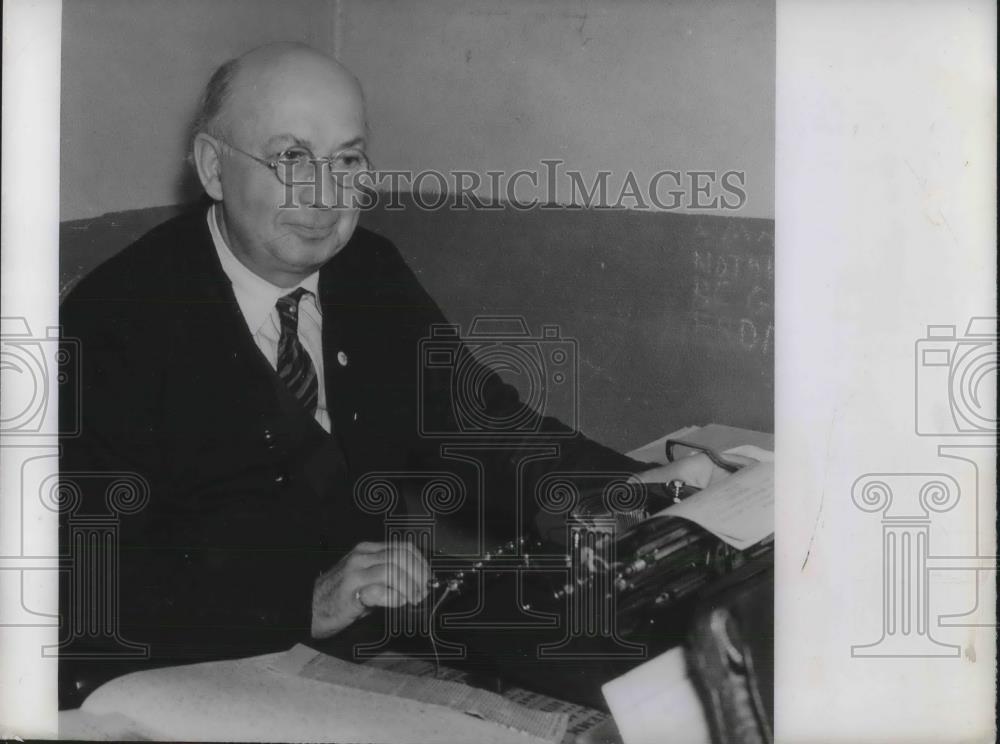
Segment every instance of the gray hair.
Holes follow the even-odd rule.
[[[212,75],[203,92],[190,128],[188,154],[188,159],[192,161],[194,139],[200,133],[205,133],[218,138],[223,138],[225,124],[224,119],[225,109],[232,92],[232,84],[240,65],[240,60],[236,58],[227,61],[218,67]]]

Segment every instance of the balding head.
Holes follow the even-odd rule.
[[[345,102],[350,101],[364,110],[364,98],[360,82],[347,68],[334,59],[305,44],[290,42],[278,42],[260,46],[224,63],[214,72],[204,90],[191,129],[191,140],[201,131],[226,140],[229,136],[233,122],[238,121],[239,111],[232,111],[234,100],[245,107],[256,95],[259,101],[265,85],[279,83],[283,78],[309,76],[311,84],[330,85],[344,97]]]
[[[215,73],[206,89],[192,142],[192,158],[206,192],[215,200],[220,231],[235,256],[254,272],[279,287],[293,287],[332,258],[347,243],[357,223],[358,209],[342,197],[345,183],[335,183],[329,175],[288,184],[288,174],[279,177],[278,169],[292,157],[307,162],[366,149],[367,129],[362,91],[357,79],[338,62],[312,48],[300,44],[284,43],[261,46],[226,64]]]

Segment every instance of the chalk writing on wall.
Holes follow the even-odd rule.
[[[773,329],[774,265],[773,253],[739,253],[697,249],[692,252],[693,267],[691,309],[690,315],[692,339],[695,343],[737,353],[768,357],[773,353]]]

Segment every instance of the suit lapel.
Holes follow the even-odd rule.
[[[229,280],[222,268],[208,229],[205,210],[198,210],[192,217],[188,239],[176,247],[182,267],[177,294],[177,310],[188,317],[177,326],[185,332],[176,347],[189,359],[192,370],[200,366],[228,381],[227,390],[240,391],[238,395],[214,394],[215,387],[208,384],[198,385],[198,372],[193,372],[195,395],[207,396],[201,403],[207,411],[255,426],[274,416],[280,406],[272,382],[273,370],[251,336]]]
[[[353,414],[351,407],[353,388],[353,374],[352,357],[356,351],[352,346],[350,337],[351,331],[346,311],[351,301],[351,288],[339,262],[336,258],[321,269],[319,286],[323,320],[323,337],[324,371],[327,406],[330,413],[334,432],[339,434],[347,431]]]

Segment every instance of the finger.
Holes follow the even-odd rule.
[[[378,552],[388,548],[390,544],[383,542],[366,541],[357,544],[353,549],[352,552],[356,554],[369,554]]]
[[[396,558],[407,570],[414,579],[420,591],[418,596],[422,596],[426,591],[428,583],[431,577],[431,572],[429,564],[419,549],[411,541],[401,541],[394,545]]]
[[[356,548],[348,556],[345,562],[347,569],[352,572],[360,571],[380,564],[397,562],[395,558],[398,551],[400,555],[405,555],[409,561],[413,563],[413,555],[403,550],[401,542],[398,547],[388,543],[361,543],[358,547],[363,547],[362,551]],[[400,561],[401,565],[405,563],[404,559]],[[373,545],[375,549],[370,549]]]
[[[395,589],[379,583],[366,585],[359,590],[358,597],[362,605],[368,608],[373,607],[398,607],[406,604],[406,599]]]
[[[700,487],[706,486],[709,482],[713,471],[716,467],[707,455],[700,453],[682,458],[675,462],[680,473],[680,479],[692,485]]]
[[[409,588],[408,597],[415,603],[421,601],[428,591],[427,582],[429,574],[429,570],[419,551],[400,545],[395,549],[388,552],[388,561],[395,566],[401,581],[406,581]]]
[[[705,454],[698,454],[683,457],[671,463],[636,474],[640,481],[649,483],[658,482],[663,483],[678,479],[688,484],[701,488],[709,483],[713,467],[710,459]]]
[[[634,474],[629,478],[641,483],[661,483],[668,482],[671,478],[671,474],[677,470],[671,463],[670,465],[662,465]]]
[[[423,593],[417,589],[414,579],[402,566],[390,560],[386,562],[377,564],[358,572],[357,581],[363,585],[373,584],[386,586],[395,590],[403,597],[405,601],[416,603],[422,598]]]
[[[414,602],[420,601],[429,590],[428,585],[431,575],[430,567],[418,549],[408,541],[395,541],[381,550],[371,553],[356,554],[350,564],[352,569],[361,570],[382,564],[391,564],[405,571],[409,585],[406,592],[408,597],[412,597]]]
[[[712,485],[719,481],[726,479],[734,472],[714,465],[709,475],[707,485]],[[755,459],[739,455],[723,455],[726,461],[740,468],[757,463]]]

